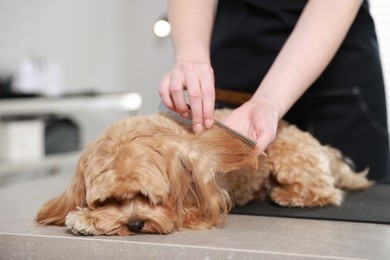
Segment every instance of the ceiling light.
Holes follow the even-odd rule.
[[[161,38],[166,37],[170,34],[171,28],[169,22],[163,19],[159,20],[158,20],[154,25],[153,29],[156,36],[161,37]]]

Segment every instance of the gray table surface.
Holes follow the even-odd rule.
[[[14,183],[0,187],[0,259],[182,259],[390,259],[390,225],[354,223],[348,222],[285,218],[230,215],[224,227],[203,231],[195,231],[187,230],[167,235],[139,235],[128,237],[112,237],[108,236],[92,237],[73,236],[63,227],[39,227],[33,221],[35,215],[40,206],[49,199],[63,191],[69,184],[73,173],[69,172],[24,182]]]

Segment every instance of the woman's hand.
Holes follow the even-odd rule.
[[[278,113],[270,104],[265,103],[257,102],[251,99],[233,111],[228,117],[224,119],[223,123],[247,137],[257,142],[257,147],[260,153],[266,149],[270,143],[274,141],[276,135],[279,118]]]
[[[168,18],[172,29],[171,33],[176,57],[176,66],[162,78],[159,90],[160,96],[164,104],[170,109],[177,112],[186,118],[188,115],[188,109],[185,101],[184,92],[187,91],[193,119],[193,128],[196,133],[202,132],[205,128],[210,128],[214,122],[214,103],[215,99],[214,80],[214,75],[210,63],[210,43],[217,1],[215,0],[168,0]]]
[[[214,106],[215,100],[214,77],[213,70],[209,63],[184,62],[176,65],[174,69],[165,75],[162,80],[160,85],[159,92],[161,98],[166,107],[178,113],[184,117],[188,117],[188,110],[185,98],[185,90],[187,92],[191,108],[193,127],[194,132],[198,133],[202,132],[205,128],[210,128],[214,122]]]

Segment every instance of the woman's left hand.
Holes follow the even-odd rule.
[[[277,111],[271,106],[265,103],[260,103],[253,100],[248,101],[236,109],[223,120],[223,123],[247,137],[257,142],[257,148],[260,154],[262,152],[267,148],[270,143],[274,141],[276,135],[278,124],[279,119]]]

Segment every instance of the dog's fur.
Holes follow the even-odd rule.
[[[266,149],[266,155],[259,155],[255,149],[250,149],[241,142],[232,138],[223,130],[216,126],[199,135],[193,134],[189,128],[162,114],[156,114],[148,116],[127,118],[118,122],[106,130],[94,143],[90,144],[78,162],[76,173],[69,188],[62,194],[45,204],[40,210],[36,218],[38,224],[66,225],[74,234],[95,235],[132,235],[136,233],[152,233],[165,234],[185,228],[196,229],[206,229],[223,223],[232,205],[242,205],[254,199],[261,199],[267,196],[274,202],[282,206],[299,207],[309,206],[340,205],[343,199],[342,189],[352,190],[366,188],[373,184],[365,178],[367,171],[360,173],[353,172],[338,150],[321,144],[309,134],[301,131],[285,122],[280,122],[276,140]],[[215,115],[221,120],[230,110],[218,110]]]

